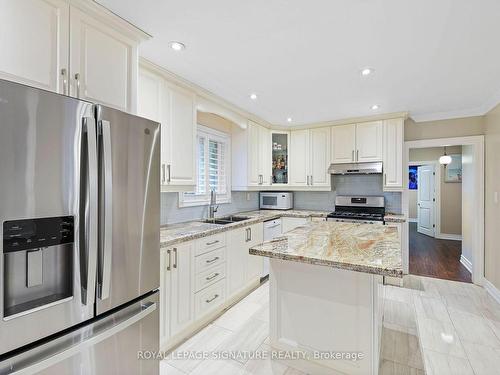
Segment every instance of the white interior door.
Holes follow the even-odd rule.
[[[418,217],[417,232],[434,237],[435,235],[434,211],[435,195],[435,173],[433,165],[424,165],[418,167],[418,179],[417,202],[417,219]]]

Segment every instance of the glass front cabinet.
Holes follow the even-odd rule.
[[[271,135],[272,139],[271,145],[272,151],[272,184],[288,184],[288,161],[289,139],[290,135],[289,132],[272,131]]]

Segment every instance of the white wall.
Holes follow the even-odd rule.
[[[476,172],[474,166],[474,151],[473,146],[462,146],[462,198],[463,196],[462,205],[462,256],[471,262],[472,258],[473,236],[473,227],[475,222],[474,217],[474,206],[471,198],[475,193],[475,176]]]

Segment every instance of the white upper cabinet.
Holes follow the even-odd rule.
[[[111,27],[80,10],[72,6],[70,24],[71,29],[70,52],[71,80],[71,94],[76,97],[103,104],[118,109],[132,113],[136,113],[136,98],[137,72],[138,66],[137,43]]]
[[[402,191],[404,187],[403,178],[403,155],[404,133],[404,119],[398,118],[394,119],[385,120],[383,126],[383,150],[384,187],[383,185],[384,191]]]
[[[166,158],[166,176],[163,180],[167,185],[184,186],[194,186],[196,173],[195,169],[196,163],[196,151],[195,147],[196,141],[196,94],[172,85],[167,85],[166,100],[169,105],[165,108],[167,113],[164,119],[167,125],[166,131],[162,136],[162,143],[167,145],[165,152]]]
[[[320,186],[329,187],[331,186],[331,176],[328,171],[330,164],[330,157],[331,153],[330,148],[330,128],[327,127],[323,128],[310,129],[310,182],[311,186],[316,187]]]
[[[356,143],[356,124],[351,125],[333,126],[331,130],[332,161],[332,163],[350,163],[355,161]]]
[[[69,71],[68,67],[69,49],[69,6],[67,1],[59,0],[0,0],[0,78],[13,81],[59,93],[64,93],[68,83],[67,78]]]
[[[369,122],[356,124],[356,162],[365,162],[382,161],[383,129],[382,121],[376,121],[374,122]]]
[[[328,170],[330,163],[330,128],[317,128],[315,129],[297,130],[291,132],[290,153],[290,185],[300,187],[330,187],[330,177]]]
[[[261,187],[270,186],[272,182],[271,173],[272,175],[271,134],[270,130],[252,121],[248,120],[247,128],[243,129],[237,126],[232,127],[232,163],[232,186],[233,190],[255,190]]]
[[[14,81],[59,93],[81,98],[132,113],[136,113],[137,98],[138,44],[149,36],[142,32],[93,1],[75,0],[0,0],[0,78]]]
[[[138,94],[138,115],[161,122],[161,182],[163,191],[183,191],[192,190],[195,185],[196,167],[196,95],[190,91],[169,83],[160,74],[141,66],[139,73]]]
[[[291,132],[290,141],[290,167],[289,165],[290,171],[289,175],[290,181],[290,185],[295,186],[309,186],[309,167],[310,161],[309,159],[310,149],[309,130],[297,130]]]
[[[383,143],[383,127],[382,121],[376,121],[363,123],[338,126],[333,126],[331,130],[332,158],[332,163],[342,163],[365,162],[382,161]]]
[[[261,144],[260,146],[261,135],[260,126],[256,124],[249,121],[248,126],[248,159],[247,163],[248,167],[248,185],[253,186],[257,186],[261,184],[261,180],[262,176],[261,171]],[[239,166],[235,166],[236,168]]]

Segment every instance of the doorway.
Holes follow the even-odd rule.
[[[484,140],[482,136],[472,137],[411,141],[405,143],[405,156],[409,180],[406,189],[403,193],[403,211],[408,219],[403,236],[403,265],[406,272],[419,275],[481,284],[484,267],[483,237],[484,217],[483,189],[484,163],[483,157]],[[439,157],[445,154],[445,145],[447,155],[452,156],[453,162],[445,166],[439,163]]]

